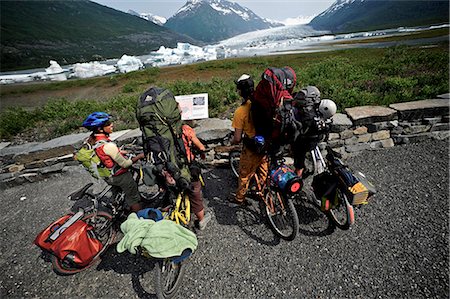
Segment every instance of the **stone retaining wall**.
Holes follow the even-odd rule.
[[[348,156],[366,150],[373,150],[392,147],[398,145],[424,141],[431,138],[441,140],[448,139],[450,135],[449,110],[450,94],[443,94],[436,99],[393,104],[388,107],[370,106],[347,108],[343,114],[339,113],[334,116],[332,129],[327,144],[343,155],[344,159]],[[65,167],[79,164],[73,158],[73,153],[88,136],[88,132],[65,136],[41,143],[30,143],[12,146],[8,143],[0,143],[0,189],[14,185],[41,180],[55,173],[63,172]],[[229,148],[223,146],[221,142],[232,130],[230,120],[206,119],[197,122],[196,131],[198,136],[204,140],[213,149],[208,156],[208,163],[215,165],[226,162]],[[119,144],[125,144],[139,138],[141,134],[139,129],[122,131],[113,133],[111,138]]]

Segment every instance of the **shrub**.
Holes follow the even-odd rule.
[[[449,91],[449,68],[448,43],[440,47],[425,49],[403,46],[384,49],[358,49],[321,53],[259,57],[252,57],[219,61],[210,61],[189,66],[180,74],[191,74],[192,70],[209,75],[213,69],[215,76],[205,82],[185,77],[175,81],[159,80],[159,74],[164,71],[156,67],[125,74],[116,74],[111,77],[69,81],[54,83],[33,84],[2,92],[2,94],[31,93],[41,90],[50,90],[87,85],[98,86],[115,86],[123,83],[122,92],[107,101],[97,101],[93,99],[70,101],[64,99],[52,100],[42,107],[29,111],[20,108],[4,109],[0,112],[0,138],[9,138],[37,124],[47,127],[55,135],[61,135],[76,131],[85,117],[93,111],[105,111],[114,115],[117,130],[137,127],[135,116],[135,109],[138,97],[151,83],[171,90],[175,95],[205,93],[209,94],[209,117],[215,117],[230,113],[240,102],[233,80],[245,73],[252,75],[257,84],[265,67],[282,67],[289,64],[296,71],[299,83],[295,90],[308,85],[316,85],[320,90],[323,98],[331,98],[336,102],[340,111],[348,107],[366,105],[386,105],[396,102],[429,98]]]
[[[8,138],[13,136],[34,125],[35,119],[32,113],[26,111],[22,108],[9,108],[1,112],[0,119],[0,136],[3,138]]]

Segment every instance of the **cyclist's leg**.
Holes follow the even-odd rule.
[[[256,174],[258,177],[261,184],[266,181],[268,173],[269,164],[268,162],[268,158],[265,154],[264,156],[262,156],[260,160],[259,165],[256,170]]]
[[[247,192],[251,178],[252,178],[260,164],[261,160],[261,155],[254,153],[248,149],[244,145],[244,147],[241,153],[241,158],[239,168],[238,188],[237,188],[235,200],[238,203],[245,203],[245,196]]]
[[[202,184],[200,180],[201,175],[197,176],[197,177],[193,176],[193,180],[190,185],[190,189],[186,191],[190,201],[191,210],[195,214],[197,219],[196,224],[202,231],[211,219],[211,215],[206,214],[205,212],[202,194]]]
[[[125,195],[125,208],[129,209],[132,211],[137,211],[141,209],[140,198],[138,187],[136,183],[133,178],[132,174],[128,171],[124,173],[117,176],[113,176],[106,179],[106,181],[109,185],[116,186],[121,188]]]
[[[305,169],[305,162],[306,154],[309,150],[309,147],[306,140],[299,137],[294,144],[293,148],[294,156],[294,165],[296,173],[298,176],[302,177],[303,173]]]
[[[202,190],[201,182],[199,181],[195,181],[190,183],[190,188],[187,192],[189,199],[191,203],[191,209],[192,211],[196,216],[198,220],[202,220],[204,216],[204,206],[202,197],[202,193],[201,188]]]

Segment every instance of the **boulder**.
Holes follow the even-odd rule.
[[[398,103],[389,105],[389,107],[398,111],[399,119],[402,120],[420,120],[426,118],[430,118],[443,115],[449,115],[449,98],[443,98],[441,99],[433,99],[416,101],[410,102]]]
[[[196,121],[195,130],[198,137],[208,143],[216,142],[216,141],[224,139],[227,135],[233,131],[231,124],[231,120],[225,119],[225,120],[214,118],[204,119]]]
[[[351,127],[352,127],[353,123],[352,122],[348,117],[347,115],[340,113],[338,113],[333,116],[333,123],[331,128],[331,132],[338,133],[339,133]]]
[[[397,119],[397,114],[396,110],[385,107],[379,106],[359,106],[361,107],[346,108],[345,111],[350,118],[353,122],[355,126],[360,125],[370,124],[376,122],[392,121]]]

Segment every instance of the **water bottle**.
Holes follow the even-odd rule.
[[[265,142],[265,140],[263,136],[258,135],[254,137],[255,143],[261,146],[264,146]]]

